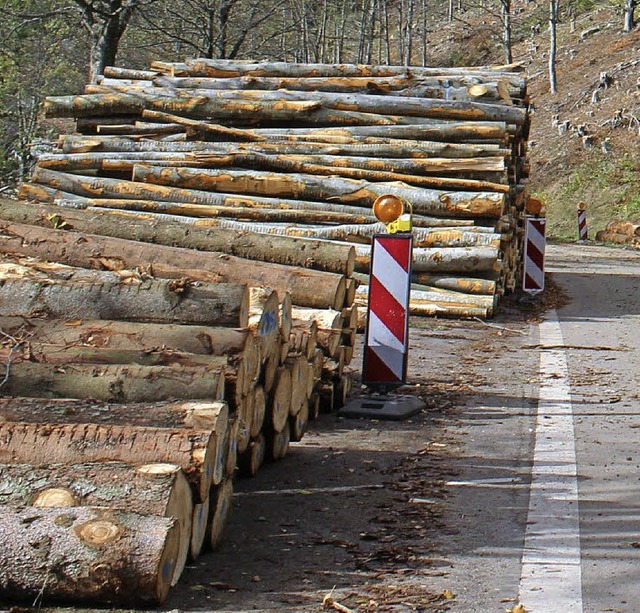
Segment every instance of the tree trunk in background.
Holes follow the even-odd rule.
[[[549,0],[549,26],[550,38],[549,61],[549,74],[550,90],[553,94],[557,93],[556,68],[557,38],[557,33],[556,29],[558,20],[558,6],[559,0]]]
[[[633,30],[635,23],[635,15],[634,15],[637,4],[637,0],[625,0],[624,15],[624,32],[630,32]]]
[[[501,0],[502,15],[503,23],[503,42],[505,54],[505,61],[507,64],[511,64],[513,60],[512,49],[512,33],[511,14],[512,4],[511,0]]]

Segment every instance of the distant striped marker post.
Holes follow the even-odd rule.
[[[404,234],[381,234],[373,237],[371,257],[371,269],[368,302],[368,314],[365,335],[362,381],[366,385],[384,390],[402,385],[405,381],[407,366],[408,344],[409,304],[412,255],[412,237],[410,233]]]
[[[545,230],[546,232],[546,218],[526,215],[525,220],[525,252],[523,276],[523,290],[528,293],[534,295],[544,291],[544,263],[546,243]]]
[[[578,235],[580,241],[588,241],[588,231],[586,213],[586,209],[584,203],[580,203],[577,210],[578,224]]]

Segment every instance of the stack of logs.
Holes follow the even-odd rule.
[[[233,235],[226,230],[190,227],[160,219],[116,218],[99,212],[6,200],[0,202],[0,354],[0,436],[1,514],[6,541],[0,561],[0,593],[15,599],[25,597],[128,604],[162,602],[189,560],[218,545],[230,509],[234,475],[254,476],[264,461],[285,457],[290,441],[300,441],[310,419],[341,404],[350,392],[351,374],[344,371],[353,356],[357,317],[353,271],[355,256],[350,246],[283,237]],[[233,255],[228,251],[262,256],[265,262]]]
[[[595,237],[597,241],[610,242],[635,247],[640,246],[640,224],[636,223],[621,221],[612,221],[607,225],[605,229],[597,232]]]
[[[341,406],[351,390],[350,373],[360,304],[365,300],[370,237],[382,229],[369,212],[376,195],[396,193],[412,205],[415,227],[413,313],[490,317],[499,295],[516,287],[521,261],[521,218],[526,189],[526,87],[523,79],[507,69],[411,69],[391,67],[278,64],[196,60],[182,64],[155,63],[149,71],[108,68],[100,84],[88,86],[85,95],[47,99],[45,109],[49,117],[77,117],[77,134],[62,136],[54,151],[40,155],[32,179],[21,187],[21,201],[0,200],[0,320],[3,369],[0,373],[0,428],[1,520],[7,542],[0,563],[0,594],[123,604],[161,602],[189,560],[218,545],[230,506],[234,474],[255,475],[264,460],[281,458],[320,410]]]
[[[350,65],[318,65],[193,59],[184,63],[155,62],[148,71],[108,68],[98,84],[87,86],[84,95],[48,98],[44,106],[48,117],[75,117],[79,134],[61,136],[54,151],[40,156],[31,182],[23,186],[21,197],[78,208],[136,212],[181,223],[255,233],[318,238],[356,245],[358,281],[367,281],[371,234],[384,230],[371,214],[371,203],[379,194],[397,194],[413,207],[415,232],[413,313],[461,317],[490,317],[500,296],[518,287],[522,258],[522,212],[526,198],[528,118],[526,80],[510,68],[440,69]],[[359,290],[358,303],[366,303],[366,285]]]

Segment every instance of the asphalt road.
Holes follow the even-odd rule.
[[[161,609],[165,611],[215,611],[219,613],[319,613],[328,594],[344,609],[358,613],[504,613],[522,604],[529,613],[640,613],[640,346],[640,252],[589,245],[553,245],[548,248],[547,267],[553,282],[540,300],[529,303],[506,302],[493,322],[421,319],[411,320],[408,390],[426,401],[426,410],[404,422],[346,419],[334,414],[323,415],[284,460],[264,467],[255,479],[237,479],[232,515],[221,548],[191,563]]]
[[[636,613],[640,611],[640,352],[640,256],[638,252],[579,244],[548,246],[547,271],[566,297],[568,303],[522,325],[512,325],[508,350],[494,357],[492,368],[460,409],[458,420],[447,428],[460,447],[455,462],[460,473],[447,484],[454,494],[449,500],[448,523],[453,534],[445,545],[449,569],[439,585],[455,592],[450,610],[484,613],[509,610],[521,602],[530,613]]]

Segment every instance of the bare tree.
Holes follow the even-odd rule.
[[[73,4],[80,10],[82,17],[82,22],[89,35],[90,43],[89,78],[93,82],[101,74],[105,66],[115,64],[119,44],[129,23],[135,12],[157,1],[158,0],[72,0]]]
[[[557,42],[557,28],[559,8],[559,0],[549,0],[549,32],[550,36],[549,55],[549,61],[548,65],[549,69],[549,74],[550,90],[553,94],[557,93],[556,66]]]
[[[506,63],[509,64],[513,61],[512,48],[512,22],[511,18],[512,12],[512,0],[500,0],[501,6],[501,12],[503,28],[503,45]]]
[[[637,5],[637,0],[624,0],[624,32],[631,32],[635,25],[635,12]]]

